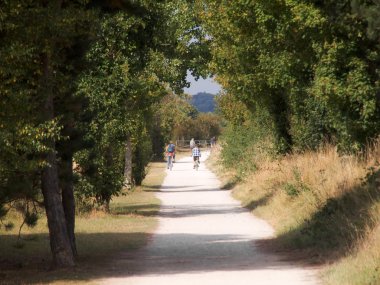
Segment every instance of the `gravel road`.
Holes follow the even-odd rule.
[[[191,158],[187,157],[175,163],[172,171],[169,171],[160,191],[156,194],[163,203],[159,215],[159,227],[146,247],[136,252],[123,254],[114,266],[126,268],[122,277],[102,279],[101,284],[160,285],[241,285],[245,284],[270,285],[296,285],[301,284],[314,285],[319,284],[315,270],[303,268],[283,261],[277,256],[262,252],[256,245],[256,241],[268,238],[273,236],[273,229],[264,221],[253,216],[236,201],[230,195],[229,191],[220,190],[220,183],[215,175],[205,167],[204,161],[208,154],[204,152],[199,171],[193,170]]]

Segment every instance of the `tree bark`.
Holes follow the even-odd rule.
[[[73,254],[77,257],[77,252],[75,234],[75,200],[74,196],[73,175],[73,163],[72,154],[67,157],[62,158],[61,167],[61,172],[62,180],[61,178],[62,197],[62,201],[66,222],[67,229],[68,233],[68,236]]]
[[[124,175],[124,183],[125,187],[129,190],[131,189],[133,184],[132,181],[132,155],[133,157],[132,150],[132,146],[130,137],[129,136],[126,143],[125,152],[125,156]]]
[[[46,159],[49,166],[44,169],[42,173],[42,189],[48,224],[50,240],[50,245],[53,257],[53,265],[57,267],[64,267],[75,266],[74,257],[68,237],[68,233],[67,229],[65,216],[61,199],[58,182],[58,178],[55,152],[51,151],[47,155]]]
[[[46,155],[46,161],[48,165],[42,170],[42,190],[48,223],[51,250],[53,257],[53,265],[57,267],[69,267],[75,265],[73,253],[70,245],[63,206],[59,186],[59,182],[57,162],[54,139],[49,139],[47,145],[51,148]],[[42,56],[42,60],[44,69],[43,80],[43,89],[45,97],[45,103],[43,109],[46,121],[54,119],[54,97],[51,85],[51,75],[50,58],[48,54],[44,53]]]

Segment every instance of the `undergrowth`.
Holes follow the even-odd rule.
[[[255,214],[269,221],[276,230],[276,237],[271,244],[280,249],[301,249],[304,253],[305,259],[322,265],[322,278],[325,284],[348,284],[353,285],[380,284],[380,148],[380,139],[363,154],[340,156],[334,146],[325,146],[319,150],[289,155],[275,159],[271,155],[246,158],[247,163],[254,163],[255,169],[244,176],[233,168],[219,168],[218,172],[223,174],[225,184],[233,191],[233,195]],[[223,157],[215,151],[213,156]],[[227,165],[222,163],[215,163],[214,168],[218,165]]]

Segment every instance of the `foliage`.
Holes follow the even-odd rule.
[[[112,196],[118,194],[122,189],[124,177],[123,175],[125,144],[128,137],[135,137],[144,119],[142,113],[146,111],[159,93],[153,91],[159,87],[156,78],[148,78],[144,73],[144,58],[146,54],[146,47],[138,45],[137,38],[146,32],[144,23],[139,19],[120,12],[112,15],[105,15],[100,28],[98,39],[91,47],[87,54],[87,59],[91,67],[81,78],[78,93],[88,98],[88,113],[93,119],[82,126],[87,130],[86,139],[91,147],[76,154],[76,160],[86,181],[91,184],[98,204],[108,204]]]
[[[151,157],[152,147],[150,135],[154,119],[154,107],[165,95],[173,90],[178,93],[187,84],[185,79],[188,68],[197,76],[205,74],[205,63],[209,57],[207,45],[203,41],[204,32],[197,28],[198,20],[193,13],[193,3],[184,0],[172,1],[58,1],[5,0],[0,3],[0,56],[2,64],[0,68],[0,219],[6,216],[8,204],[24,199],[42,205],[42,192],[45,199],[57,212],[47,211],[49,228],[63,228],[62,233],[51,233],[52,243],[60,239],[66,248],[55,247],[57,254],[66,252],[70,255],[64,232],[69,225],[74,230],[74,217],[68,218],[75,204],[65,198],[73,196],[73,180],[75,185],[75,196],[82,206],[93,207],[93,203],[107,207],[112,197],[119,194],[123,186],[126,146],[128,141],[132,141],[134,179],[139,184],[144,177],[146,166]],[[63,224],[56,227],[50,227],[52,221]],[[75,172],[73,176],[73,158],[75,158]],[[74,265],[69,256],[67,264]],[[76,240],[70,231],[71,240]],[[28,216],[28,222],[35,218]],[[55,199],[46,199],[49,195]]]
[[[190,140],[192,138],[197,139],[195,140],[209,139],[213,137],[219,136],[221,132],[221,125],[220,118],[218,115],[211,113],[199,113],[195,118],[189,117],[179,126],[174,130],[174,137],[182,139],[186,139]]]
[[[141,185],[143,180],[146,175],[146,167],[151,160],[153,155],[152,146],[152,142],[146,128],[142,128],[138,134],[137,143],[135,147],[132,172],[134,180],[137,185]]]
[[[378,68],[379,64],[379,47],[375,39],[376,22],[375,18],[377,3],[370,1],[366,5],[360,1],[339,1],[257,1],[235,1],[234,5],[221,1],[200,1],[199,12],[204,27],[210,39],[211,58],[210,69],[217,74],[216,78],[228,94],[244,104],[254,118],[268,113],[271,126],[270,132],[274,139],[277,152],[282,153],[293,150],[302,151],[309,148],[314,149],[327,140],[337,143],[341,151],[355,151],[361,149],[366,143],[368,139],[376,137],[380,131],[378,122],[380,117]],[[226,102],[221,107],[223,113],[234,112]]]
[[[171,140],[186,138],[189,139],[193,137],[199,139],[208,139],[214,136],[218,136],[221,131],[221,123],[218,115],[210,113],[200,113],[190,104],[188,95],[178,95],[174,93],[169,93],[160,100],[161,101],[153,106],[154,113],[151,121],[150,134],[152,142],[154,158],[160,160],[164,153],[164,146]]]
[[[226,126],[223,130],[221,138],[222,145],[221,156],[223,164],[225,167],[237,170],[237,178],[240,180],[251,172],[256,170],[258,166],[256,162],[260,160],[263,156],[275,157],[277,152],[276,145],[274,141],[274,127],[271,123],[270,116],[266,110],[258,107],[255,115],[252,115],[247,106],[229,93],[224,93],[217,99],[218,111],[223,118],[227,121]]]
[[[230,123],[235,126],[239,126],[244,124],[249,120],[251,115],[249,110],[246,105],[237,98],[230,93],[223,93],[216,99],[217,107],[217,112]]]
[[[93,11],[87,10],[83,4],[68,3],[64,9],[60,9],[53,3],[43,3],[39,1],[3,1],[0,5],[0,55],[2,63],[0,70],[0,99],[0,206],[10,207],[19,201],[41,202],[41,170],[50,166],[45,159],[47,153],[54,151],[55,146],[51,142],[59,142],[68,141],[65,131],[65,124],[78,113],[78,109],[73,106],[71,99],[71,92],[75,85],[75,77],[81,69],[80,48],[90,35],[92,30],[89,25],[90,20],[94,17]],[[65,112],[60,108],[55,108],[55,117],[49,117],[44,110],[47,101],[51,93],[47,90],[53,90],[56,103],[66,106]],[[19,208],[25,210],[26,222],[32,218],[24,208]]]
[[[186,96],[180,96],[171,92],[161,99],[160,102],[153,107],[154,111],[152,122],[151,135],[154,155],[156,159],[162,159],[165,145],[176,136],[175,130],[183,126],[187,120],[196,116],[197,112],[195,108],[189,103]]]
[[[244,179],[248,174],[254,171],[258,168],[258,162],[264,156],[273,156],[273,143],[270,137],[267,137],[266,131],[260,128],[257,123],[249,121],[249,124],[239,125],[228,124],[224,129],[220,140],[222,145],[221,158],[224,166],[227,168],[236,170],[237,179],[241,180]]]

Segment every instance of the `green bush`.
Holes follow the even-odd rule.
[[[133,159],[132,176],[134,181],[136,185],[141,185],[142,182],[146,175],[146,167],[150,161],[152,157],[153,153],[152,148],[152,143],[148,134],[144,130],[140,135],[133,154]]]
[[[254,171],[259,167],[258,162],[269,157],[275,156],[276,151],[274,148],[273,137],[267,134],[267,129],[262,127],[259,121],[250,120],[241,125],[228,124],[225,128],[221,137],[222,150],[221,155],[223,165],[227,168],[238,170],[237,171],[238,178],[242,179],[250,173]]]

